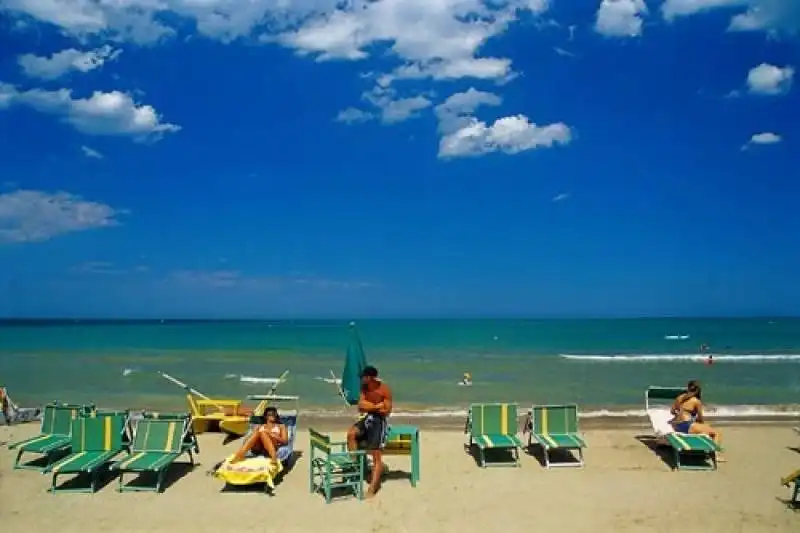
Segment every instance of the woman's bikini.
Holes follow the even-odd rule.
[[[697,408],[691,411],[684,409],[683,405],[688,401],[688,399],[680,405],[679,410],[672,422],[672,425],[676,432],[683,433],[689,433],[692,424],[696,421],[697,413]],[[684,412],[689,416],[689,420],[677,420]]]

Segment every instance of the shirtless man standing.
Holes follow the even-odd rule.
[[[358,406],[360,415],[358,421],[348,430],[347,437],[348,449],[352,451],[359,449],[368,450],[373,460],[373,465],[370,483],[366,498],[372,498],[378,490],[383,469],[382,452],[388,433],[388,425],[387,418],[392,410],[392,394],[390,388],[383,381],[378,379],[378,369],[367,365],[361,373],[361,391]]]

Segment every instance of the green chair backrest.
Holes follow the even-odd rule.
[[[518,408],[517,404],[498,403],[500,404],[474,404],[470,407],[471,419],[471,433],[474,436],[487,435],[512,435],[517,433],[517,414]]]
[[[327,455],[331,453],[331,441],[330,436],[320,433],[311,428],[309,429],[310,445],[313,456],[314,451],[318,451]]]
[[[566,405],[555,405],[533,406],[532,413],[533,432],[540,434],[567,434],[579,432],[578,417],[578,409],[577,405],[571,404]]]
[[[81,417],[85,411],[85,407],[81,405],[69,404],[55,404],[53,407],[53,415],[51,419],[48,434],[64,436],[70,436],[72,429],[72,421]]]
[[[115,416],[82,417],[72,420],[72,452],[95,451],[107,451],[118,450],[122,448],[122,439],[126,418],[122,415]]]
[[[186,427],[186,420],[141,419],[137,423],[132,447],[132,451],[139,452],[145,452],[149,451],[167,453],[180,453],[182,448],[183,439]]]
[[[679,395],[686,392],[686,388],[673,386],[669,387],[657,386],[649,386],[645,393],[645,405],[647,409],[662,405],[671,405]]]
[[[50,434],[52,431],[55,419],[55,414],[56,404],[46,404],[44,408],[42,415],[40,426],[40,434]]]

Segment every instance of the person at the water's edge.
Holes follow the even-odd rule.
[[[371,366],[366,366],[361,373],[361,389],[358,407],[360,415],[358,420],[347,432],[347,445],[349,450],[353,451],[359,449],[367,450],[373,461],[370,484],[366,497],[370,498],[374,496],[378,490],[383,470],[382,453],[388,433],[387,417],[392,412],[392,393],[387,384],[378,378],[378,370]]]
[[[279,470],[282,466],[278,458],[277,449],[289,442],[286,425],[281,424],[277,409],[274,407],[268,407],[264,413],[265,422],[254,431],[240,449],[229,462],[234,463],[241,461],[247,456],[248,452],[262,453],[268,456],[277,463]]]
[[[719,431],[713,428],[704,421],[704,407],[702,401],[702,390],[699,382],[692,380],[688,382],[687,391],[679,395],[673,404],[671,412],[674,416],[670,422],[676,432],[680,433],[695,434],[701,434],[709,436],[719,447],[721,443],[721,435]],[[722,463],[726,460],[717,452],[717,460]]]

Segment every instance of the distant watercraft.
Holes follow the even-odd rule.
[[[688,335],[666,335],[665,334],[664,339],[669,340],[686,340],[690,338],[690,336]]]

